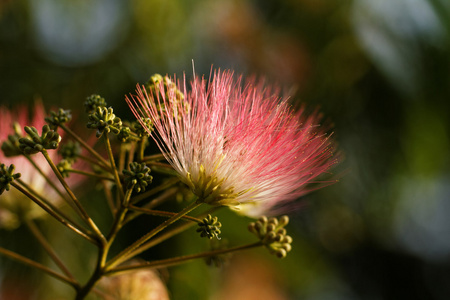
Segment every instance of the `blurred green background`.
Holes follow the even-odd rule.
[[[122,118],[132,118],[123,97],[154,73],[192,77],[192,59],[197,74],[209,74],[211,68],[232,69],[238,73],[262,75],[294,95],[292,99],[313,108],[317,106],[334,125],[334,136],[345,158],[334,173],[342,175],[339,183],[305,196],[298,211],[290,213],[291,221],[288,230],[294,238],[294,249],[286,259],[280,261],[261,250],[238,256],[223,270],[211,269],[200,262],[169,269],[167,280],[175,299],[450,299],[450,185],[449,150],[450,100],[450,2],[442,0],[170,0],[1,0],[0,8],[0,104],[9,106],[42,98],[46,106],[77,110],[88,94],[101,94]],[[223,235],[234,245],[251,237],[243,229],[248,221],[223,211],[220,215],[224,226]],[[30,247],[25,231],[20,229],[16,232],[0,232],[1,244],[10,241]],[[186,235],[179,242],[188,254],[207,245]],[[22,285],[45,286],[39,273]],[[0,271],[6,285],[10,284],[5,273]],[[12,266],[6,259],[0,259],[3,266]]]

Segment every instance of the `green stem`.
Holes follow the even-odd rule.
[[[49,275],[66,283],[67,283],[72,286],[77,290],[79,289],[79,284],[71,279],[59,274],[45,266],[32,260],[27,258],[12,251],[0,247],[0,253],[12,259],[22,263],[29,266],[40,270],[43,271]]]
[[[179,225],[162,233],[144,244],[139,248],[141,252],[145,251],[151,248],[180,233],[197,224],[192,222],[187,222],[187,223]],[[215,211],[221,207],[214,207],[199,215],[197,215],[197,218],[202,218],[209,214],[211,214]]]
[[[108,162],[90,146],[75,133],[70,129],[63,124],[61,124],[60,127],[68,134],[79,143],[89,152],[100,161],[103,165],[109,169]]]
[[[99,249],[96,268],[93,274],[86,284],[84,286],[77,290],[77,294],[76,295],[75,300],[80,300],[85,299],[85,298],[94,287],[95,285],[101,278],[104,274],[104,264],[105,258],[107,255],[107,250],[103,247]]]
[[[117,211],[110,188],[107,185],[105,181],[102,181],[103,188],[104,194],[105,192],[105,197],[107,201],[109,207],[112,214],[113,215],[115,215],[116,211]]]
[[[106,166],[100,163],[95,159],[86,156],[80,155],[78,155],[78,159],[79,158],[89,163],[97,166],[103,170],[109,172],[110,170],[109,166]]]
[[[67,220],[63,218],[54,211],[48,207],[36,197],[21,186],[14,182],[10,182],[12,183],[10,184],[38,205],[43,209],[50,215],[58,221],[79,235],[98,246],[98,242],[89,235],[78,228],[69,223]]]
[[[44,179],[55,191],[68,205],[75,209],[75,208],[72,202],[69,201],[65,196],[59,189],[55,184],[42,170],[31,158],[29,155],[25,155],[25,156],[27,159],[40,174]]]
[[[116,167],[114,157],[113,155],[111,146],[108,135],[107,134],[103,134],[104,138],[105,144],[110,162],[110,164],[118,190],[121,196],[121,200],[122,199],[124,198],[124,194],[121,182],[120,183],[120,178]]]
[[[114,219],[114,222],[112,226],[107,238],[107,242],[99,249],[98,258],[96,268],[90,279],[88,281],[79,291],[77,294],[76,299],[84,299],[89,293],[104,274],[105,266],[108,253],[111,246],[120,229],[125,215],[127,211],[127,206],[133,190],[134,184],[131,188],[126,191],[123,202]]]
[[[75,279],[65,265],[58,256],[54,250],[45,238],[34,222],[30,220],[27,220],[26,223],[27,226],[31,232],[35,237],[44,249],[54,262],[60,269],[63,272],[73,281],[75,282]]]
[[[84,228],[74,221],[64,213],[56,206],[36,192],[33,188],[24,182],[23,182],[20,178],[15,180],[34,196],[44,204],[50,209],[76,227],[81,231],[82,231],[88,235],[92,235],[90,233],[84,229]]]
[[[208,257],[220,255],[249,249],[265,245],[260,241],[253,243],[226,249],[215,250],[189,255],[181,256],[173,258],[158,260],[137,265],[131,266],[126,266],[115,268],[106,272],[105,275],[109,275],[131,271],[144,268],[160,268],[172,266],[177,265],[188,262],[195,259]]]
[[[142,251],[139,247],[155,235],[164,229],[168,226],[175,222],[188,213],[201,205],[203,202],[195,201],[178,213],[165,221],[142,237],[120,253],[115,257],[108,262],[107,268],[111,268],[120,263],[142,252]]]
[[[151,162],[163,160],[165,159],[165,156],[162,154],[154,154],[156,155],[152,155],[143,157],[143,161],[146,162]]]
[[[145,145],[148,139],[145,135],[138,143],[138,154],[137,152],[138,157],[139,158],[137,158],[139,162],[143,162],[144,156]]]
[[[110,177],[94,173],[90,172],[82,171],[83,170],[70,169],[66,169],[66,171],[74,173],[83,175],[100,179],[105,180],[114,181],[114,179]]]
[[[130,205],[128,208],[131,210],[142,212],[145,214],[150,215],[165,217],[171,217],[176,215],[178,213],[164,211],[147,209],[146,208],[136,207],[137,206]],[[182,216],[181,219],[183,219],[195,222],[197,223],[202,221],[202,220],[186,215]]]
[[[71,190],[67,184],[57,168],[49,156],[46,150],[47,149],[43,149],[41,153],[43,154],[55,174],[78,209],[79,210],[76,210],[80,215],[96,234],[100,240],[104,241],[105,239],[103,235],[96,225],[87,213],[81,204]]]
[[[124,218],[128,210],[128,205],[134,186],[133,184],[130,189],[127,189],[123,202],[120,208],[117,213],[113,224],[107,238],[108,242],[108,247],[111,245],[115,238],[123,223]]]
[[[131,199],[131,203],[135,204],[161,191],[165,190],[169,187],[175,184],[181,180],[178,178],[173,178],[157,187],[153,188],[152,189],[140,194],[136,196]]]
[[[141,207],[143,208],[150,209],[163,203],[172,198],[172,196],[176,193],[177,189],[178,188],[171,188],[167,190],[163,193],[163,194],[153,199],[148,203]],[[127,223],[133,220],[139,216],[142,215],[142,212],[135,211],[126,216],[125,223]]]

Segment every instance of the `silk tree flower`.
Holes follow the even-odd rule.
[[[16,134],[20,136],[25,135],[23,128],[26,126],[33,126],[40,132],[41,128],[46,124],[44,119],[46,115],[42,102],[37,101],[30,112],[26,106],[20,106],[12,110],[5,107],[0,107],[0,146],[4,142],[8,140],[8,136]],[[0,228],[13,229],[20,225],[21,218],[35,218],[43,215],[44,211],[29,199],[18,191],[11,187],[10,191],[3,193],[0,197]],[[14,163],[16,172],[21,174],[20,179],[31,187],[39,194],[51,199],[52,203],[57,205],[62,203],[62,199],[49,185],[45,179],[24,155],[6,156],[4,152],[0,150],[0,162],[8,166]],[[42,155],[37,154],[30,157],[42,173],[49,177],[53,182],[57,182],[57,179],[48,163]],[[72,185],[78,185],[83,179],[83,177],[77,176],[72,176],[68,179],[68,183]],[[56,150],[48,152],[51,159],[56,163],[59,159]]]
[[[244,214],[255,217],[271,212],[312,190],[332,182],[319,182],[317,177],[328,171],[337,161],[333,156],[333,143],[330,138],[318,124],[321,117],[317,112],[307,116],[304,109],[297,112],[292,110],[286,99],[281,99],[276,94],[277,89],[252,80],[243,81],[242,77],[235,78],[231,71],[215,71],[211,81],[196,77],[191,83],[189,92],[185,84],[177,87],[184,93],[184,98],[180,98],[174,90],[164,90],[163,83],[159,84],[159,93],[151,93],[138,85],[136,95],[132,95],[126,99],[134,114],[141,122],[147,118],[151,119],[156,132],[149,131],[167,160],[177,172],[182,180],[201,201],[214,205],[224,205],[237,207]],[[312,183],[320,185],[312,188]]]
[[[150,300],[169,300],[169,294],[164,283],[157,272],[152,269],[143,269],[136,271],[109,277],[104,277],[99,284],[99,288],[102,292],[102,299],[107,300],[129,299]]]

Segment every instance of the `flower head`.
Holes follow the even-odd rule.
[[[150,133],[169,162],[178,173],[180,177],[202,201],[215,205],[239,206],[246,215],[259,216],[272,208],[306,193],[311,190],[310,184],[316,182],[318,176],[327,171],[335,162],[330,136],[325,134],[318,125],[319,115],[315,113],[307,117],[303,109],[295,113],[285,99],[281,99],[271,91],[276,90],[251,80],[243,82],[242,78],[235,79],[231,71],[216,71],[210,81],[196,77],[191,83],[191,88],[188,93],[186,86],[180,87],[184,92],[184,99],[180,102],[175,91],[148,94],[144,87],[137,86],[137,96],[127,97],[127,101],[138,120],[150,118],[157,133]],[[161,83],[160,89],[165,88]]]

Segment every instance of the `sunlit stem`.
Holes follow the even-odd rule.
[[[105,241],[105,239],[103,235],[96,225],[87,213],[72,191],[67,184],[57,168],[49,156],[46,150],[47,149],[43,149],[41,153],[43,154],[55,174],[78,209],[79,210],[76,210],[89,226],[95,233],[101,241]]]
[[[98,243],[95,239],[78,228],[69,223],[66,219],[63,218],[54,211],[48,207],[36,197],[21,186],[14,182],[10,182],[12,183],[10,184],[38,205],[43,209],[50,215],[58,221],[79,235],[83,237],[94,244],[98,245]]]
[[[164,211],[147,209],[145,208],[138,207],[131,205],[128,208],[131,210],[138,211],[148,215],[158,216],[165,217],[171,217],[177,214],[178,213]],[[185,215],[180,218],[182,219],[192,221],[198,223],[202,221],[200,219],[186,215]]]
[[[172,266],[177,265],[188,262],[195,259],[203,258],[220,255],[249,249],[265,245],[260,241],[253,243],[226,249],[224,249],[209,251],[196,254],[181,256],[173,258],[158,260],[137,265],[131,266],[126,266],[115,268],[111,270],[107,271],[105,275],[109,275],[131,271],[146,268],[160,268]]]
[[[179,178],[173,178],[158,186],[156,187],[151,189],[132,198],[130,202],[134,204],[135,204],[161,191],[165,190],[169,187],[179,182],[180,181]]]
[[[153,199],[149,202],[145,204],[142,208],[150,209],[159,205],[165,202],[169,199],[173,199],[173,195],[176,194],[176,193],[178,189],[176,188],[170,188],[162,193],[161,195]],[[125,221],[126,224],[142,214],[142,212],[134,211],[133,212],[127,215]]]
[[[63,124],[61,124],[60,127],[68,134],[74,139],[83,147],[90,153],[109,170],[109,165],[107,161],[97,152],[82,139],[75,133],[70,129]]]
[[[120,178],[116,167],[114,158],[109,138],[107,134],[103,134],[104,138],[105,144],[110,162],[111,167],[113,175],[114,175],[115,182],[117,186],[117,188],[121,196],[121,200],[122,199],[124,198],[124,194],[121,182],[120,183]]]
[[[184,231],[197,224],[197,223],[192,222],[188,222],[183,224],[182,224],[175,227],[167,230],[157,236],[157,237],[153,238],[141,246],[139,249],[142,252],[147,250],[157,245],[178,234]],[[214,207],[201,214],[196,216],[196,218],[200,219],[204,217],[209,214],[211,214],[221,207]]]
[[[60,269],[63,273],[64,273],[73,281],[75,281],[75,279],[71,273],[67,268],[65,265],[58,256],[52,247],[45,238],[39,229],[33,221],[27,219],[26,224],[27,226],[38,241],[51,258],[54,262]]]
[[[87,176],[104,180],[114,181],[114,178],[112,178],[108,176],[103,175],[90,172],[82,171],[83,170],[71,169],[66,169],[67,173],[68,172],[74,173]]]
[[[128,205],[134,186],[133,184],[130,189],[127,189],[123,202],[115,217],[115,219],[109,234],[108,235],[107,239],[108,241],[107,245],[108,247],[111,245],[115,238],[123,223],[124,218],[128,210]]]
[[[142,237],[120,253],[109,262],[106,267],[111,268],[120,263],[142,252],[142,251],[138,248],[155,235],[164,229],[168,226],[175,222],[188,213],[201,205],[203,203],[198,201],[194,201],[180,212],[165,221]]]
[[[49,275],[68,284],[72,286],[77,290],[80,288],[78,283],[70,278],[64,276],[54,271],[43,265],[25,257],[9,250],[0,247],[0,253],[8,257],[21,263],[40,270],[43,271]]]

